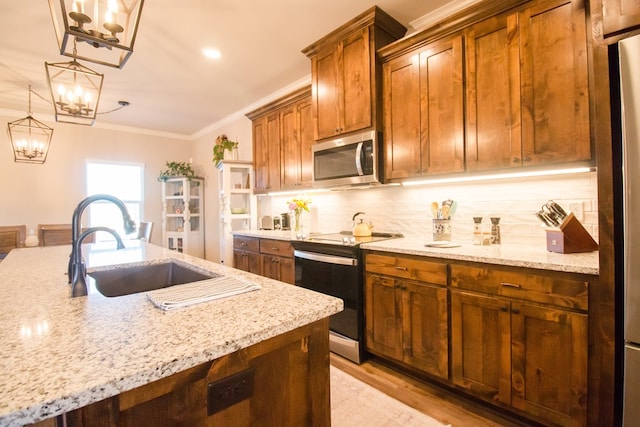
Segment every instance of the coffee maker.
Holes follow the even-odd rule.
[[[290,230],[291,226],[290,213],[287,212],[280,214],[281,218],[281,229],[284,230]]]

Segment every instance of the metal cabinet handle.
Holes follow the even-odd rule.
[[[397,270],[404,271],[408,271],[408,268],[405,267],[395,266],[396,271]]]
[[[508,312],[508,307],[504,306],[506,307],[501,307],[500,310],[502,312]]]
[[[512,312],[514,314],[520,314],[520,310],[518,309],[513,309]]]
[[[514,288],[519,289],[522,287],[522,286],[518,284],[514,284],[506,282],[501,282],[501,286]]]
[[[271,250],[278,251],[279,251],[279,248],[275,247],[272,247]]]

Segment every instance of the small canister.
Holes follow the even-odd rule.
[[[451,241],[451,220],[447,219],[433,219],[432,225],[433,241]]]

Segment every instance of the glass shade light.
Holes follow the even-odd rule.
[[[61,55],[122,69],[132,53],[144,0],[49,0],[50,10]],[[74,42],[78,42],[77,52],[73,49]]]
[[[56,121],[91,126],[95,122],[103,81],[103,75],[83,66],[74,60],[67,63],[45,63],[46,70]]]

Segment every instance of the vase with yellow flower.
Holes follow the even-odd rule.
[[[289,210],[293,212],[294,220],[293,228],[297,239],[303,238],[303,232],[302,228],[301,215],[303,211],[310,212],[309,205],[312,202],[308,198],[301,196],[292,199],[287,202],[288,204]]]

